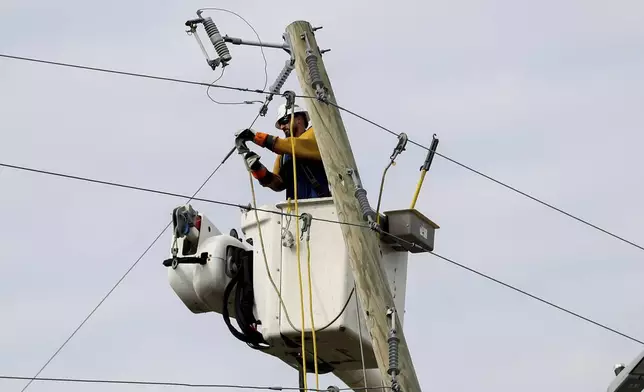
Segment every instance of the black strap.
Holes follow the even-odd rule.
[[[315,177],[308,166],[304,163],[295,161],[299,170],[304,172],[307,179],[319,197],[330,197],[331,195],[329,190],[325,190],[319,182]],[[291,166],[289,165],[288,173],[289,173],[288,177],[291,183],[291,188],[293,182],[296,181],[293,171]],[[286,155],[283,155],[281,165],[282,169],[285,165],[286,161]]]

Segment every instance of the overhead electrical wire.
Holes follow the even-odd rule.
[[[58,62],[5,54],[0,53],[0,57],[12,59],[80,69],[139,77],[172,82],[196,85],[263,94],[270,94],[270,92],[262,90],[221,85],[212,85],[209,83],[193,81],[182,79],[156,76],[147,74],[128,72],[102,68],[83,66],[75,64]],[[644,251],[644,246],[638,244],[590,222],[574,215],[562,209],[544,201],[504,182],[496,179],[469,166],[436,151],[435,154],[459,166],[523,196],[553,210],[603,233],[643,251]],[[393,135],[397,136],[401,135],[349,109],[327,100],[326,102],[336,107],[340,110],[344,111]],[[410,139],[409,142],[421,148],[428,150],[427,146]],[[298,98],[317,99],[317,97],[297,95]]]
[[[644,342],[631,336],[567,309],[530,293],[466,266],[444,256],[440,255],[435,252],[430,252],[435,256],[454,265],[485,278],[496,283],[520,293],[575,317],[640,344],[644,344]],[[186,196],[180,194],[162,191],[110,182],[97,180],[47,171],[6,164],[0,162],[0,166],[10,168],[66,178],[112,186],[134,190],[154,193],[169,196],[185,198]],[[244,210],[250,210],[300,218],[295,215],[283,213],[271,210],[257,208],[249,205],[245,205],[221,201],[194,197],[193,200],[220,205],[238,208]],[[314,217],[313,215],[312,220],[338,224],[342,224],[365,228],[371,230],[370,226]],[[412,246],[419,246],[410,242],[383,231],[382,234],[390,236],[402,243]],[[295,328],[291,322],[291,327]]]
[[[76,383],[103,384],[122,385],[156,386],[173,387],[212,389],[237,389],[254,390],[277,391],[301,391],[300,387],[268,386],[240,385],[236,384],[202,384],[182,382],[170,382],[154,381],[132,380],[96,379],[66,378],[39,377],[34,381],[45,382]],[[375,390],[392,389],[388,386],[380,387],[358,388],[339,388],[338,391]],[[0,375],[0,380],[27,380],[32,379],[29,377]],[[325,389],[316,390],[314,389],[308,389],[308,391],[325,392],[329,391]]]
[[[555,206],[525,192],[483,173],[480,171],[436,151],[435,154],[457,165],[470,171],[487,179],[512,191],[530,199],[579,222],[632,246],[644,251],[644,246],[638,244],[622,237],[563,210]],[[395,132],[390,129],[375,122],[353,111],[343,107],[333,102],[327,100],[325,102],[362,120],[399,138],[400,134]],[[426,150],[430,150],[428,146],[409,139],[409,143],[413,144]]]
[[[38,59],[4,54],[0,53],[0,57],[66,67],[131,76],[173,82],[263,94],[271,93],[263,90],[221,85],[213,85],[209,83],[199,82],[175,78],[161,77],[147,74],[119,71],[111,69],[83,66],[75,64],[56,62]],[[528,198],[603,233],[644,251],[644,247],[576,216],[542,200],[483,173],[469,166],[455,160],[437,151],[435,154],[451,162],[523,196]],[[451,263],[546,304],[614,333],[640,344],[644,344],[644,342],[552,303],[484,274],[432,252],[436,256]],[[0,166],[52,175],[91,182],[178,197],[187,197],[183,195],[126,185],[55,173],[5,164],[0,164]],[[329,101],[326,102],[395,136],[399,136],[399,134],[355,112]],[[249,207],[236,204],[204,199],[194,197],[190,199],[224,205],[233,206],[247,210]],[[428,151],[429,147],[410,139],[409,142]],[[313,220],[320,220],[333,223],[350,224],[346,222],[337,222],[313,217]],[[219,167],[225,162],[234,150],[231,150]],[[297,95],[301,98],[315,99],[315,97]],[[59,349],[48,362],[50,362],[60,350]],[[142,258],[149,249],[149,247],[141,257]],[[112,289],[105,298],[111,294]],[[258,115],[253,122],[257,121]],[[215,170],[209,178],[217,171]],[[153,243],[158,240],[159,236]],[[85,323],[87,318],[81,325]]]
[[[261,94],[270,94],[270,91],[266,91],[262,89],[256,89],[223,85],[215,85],[211,83],[194,81],[190,80],[176,78],[157,76],[149,74],[121,71],[105,68],[85,66],[71,63],[57,62],[27,57],[11,55],[0,53],[0,57],[17,60],[26,61],[71,68],[122,75],[164,81],[194,85],[231,90]]]
[[[77,333],[93,315],[114,291],[136,266],[161,237],[172,223],[172,221],[170,221],[155,238],[151,243],[135,261],[125,272],[112,287],[102,298],[98,303],[75,329],[68,338],[64,341],[39,370],[36,374],[23,388],[20,392],[23,392],[31,385],[35,378],[39,376],[44,370],[62,350],[67,344]],[[227,159],[227,156],[214,170],[186,202],[189,203],[223,165]],[[8,167],[5,164],[1,166]]]

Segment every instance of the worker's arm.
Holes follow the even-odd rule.
[[[320,152],[318,147],[313,128],[310,128],[298,137],[292,137],[282,138],[266,134],[261,132],[256,132],[254,140],[255,143],[272,151],[277,154],[283,155],[285,154],[292,155],[292,142],[294,143],[295,157],[299,158],[317,160],[321,160]]]

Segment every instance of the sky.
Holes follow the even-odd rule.
[[[216,79],[193,38],[186,35],[184,23],[201,7],[225,7],[247,18],[266,42],[280,42],[285,26],[298,19],[325,27],[316,34],[320,47],[332,49],[323,57],[339,103],[427,146],[435,132],[440,139],[439,152],[642,245],[644,241],[638,217],[644,214],[641,146],[644,142],[644,5],[638,1],[561,0],[530,1],[330,1],[315,3],[277,1],[115,1],[105,2],[5,0],[0,3],[0,53],[206,82]],[[259,108],[255,105],[220,106],[208,100],[204,87],[78,70],[1,58],[0,63],[0,162],[192,195],[232,146],[235,132],[248,126]],[[0,375],[33,376],[160,232],[181,199],[7,169],[0,171],[0,268]],[[515,391],[606,391],[616,362],[628,362],[644,349],[637,344],[424,253],[409,258],[404,330],[423,390]],[[644,259],[640,250],[571,219],[437,156],[415,207],[439,224],[435,252],[642,340],[644,336],[644,297],[641,293]],[[170,255],[170,234],[168,230],[40,376],[297,386],[297,372],[278,360],[254,351],[231,336],[217,313],[192,315],[171,290],[161,261]],[[381,174],[397,138],[345,113],[343,118],[364,183],[374,206]],[[388,174],[382,208],[408,208],[426,151],[410,145]],[[235,154],[200,192],[199,196],[247,205],[251,195],[243,162]],[[259,48],[235,46],[222,84],[261,89],[264,84],[263,60]],[[182,388],[33,382],[28,391],[178,391]],[[239,209],[196,202],[192,203],[223,231],[240,227]],[[232,14],[212,12],[222,33],[255,40],[252,30]],[[280,50],[266,49],[270,86],[287,57]],[[263,99],[256,94],[210,90],[217,100]],[[254,128],[271,132],[278,100]],[[277,203],[284,195],[259,188],[259,204]],[[20,391],[25,381],[0,381],[1,391]],[[322,376],[321,384],[343,386],[334,376]],[[256,148],[265,163],[272,165],[273,153]],[[286,87],[300,91],[294,73]]]

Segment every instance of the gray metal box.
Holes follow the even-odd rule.
[[[383,212],[386,218],[384,230],[393,235],[417,245],[413,246],[405,243],[397,244],[396,239],[386,235],[381,235],[381,240],[386,243],[391,244],[393,249],[400,251],[408,251],[412,253],[421,253],[434,251],[434,243],[435,231],[439,226],[421,213],[415,209],[402,209]]]

